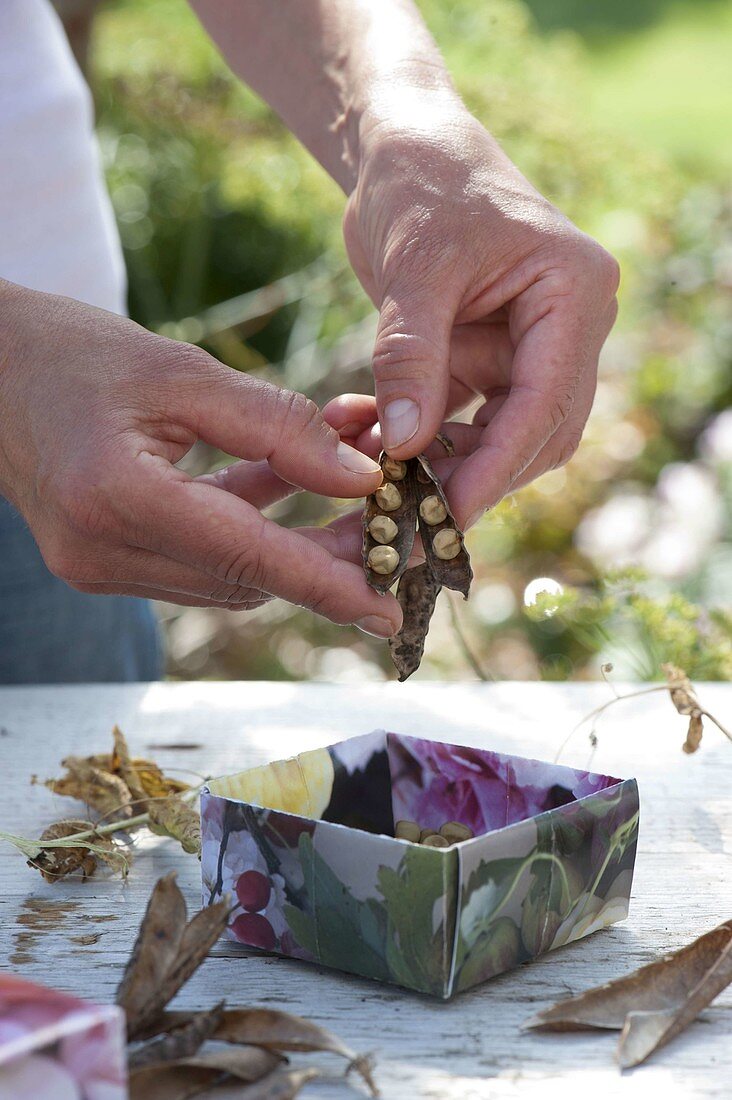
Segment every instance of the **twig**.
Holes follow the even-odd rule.
[[[462,630],[453,599],[449,599],[448,603],[452,626],[460,647],[465,658],[479,679],[484,682],[493,682],[495,678],[485,672],[469,644]]]

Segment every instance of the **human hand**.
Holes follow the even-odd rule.
[[[308,608],[336,622],[353,624],[384,637],[400,626],[401,612],[393,596],[379,597],[366,583],[352,543],[338,528],[284,530],[259,511],[299,487],[328,496],[362,497],[376,489],[382,477],[377,465],[343,443],[322,418],[316,406],[302,396],[241,375],[196,348],[154,335],[127,320],[70,300],[0,283],[0,424],[0,491],[24,514],[50,570],[78,590],[98,594],[119,593],[197,605],[247,609],[274,595]],[[175,466],[199,438],[243,460],[214,475],[192,478]]]
[[[448,492],[458,521],[466,528],[509,491],[566,462],[576,450],[593,401],[599,352],[616,317],[617,264],[598,244],[579,231],[525,180],[485,129],[449,94],[425,90],[362,126],[359,180],[349,199],[344,222],[345,241],[354,270],[380,313],[373,363],[377,409],[385,449],[396,458],[406,458],[426,449],[444,420],[480,398],[470,432],[459,429],[461,457],[449,468]],[[352,410],[340,408],[338,421],[368,420],[367,407],[358,401]]]

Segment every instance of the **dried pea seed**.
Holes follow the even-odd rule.
[[[447,518],[447,510],[441,499],[436,495],[431,495],[424,498],[420,504],[419,509],[420,514],[423,520],[431,526],[441,523]]]
[[[436,555],[440,560],[451,560],[459,555],[461,547],[461,540],[459,534],[454,530],[450,528],[446,528],[437,532],[434,537],[432,544]]]
[[[367,561],[368,565],[374,572],[385,575],[394,572],[399,563],[399,553],[391,546],[382,545],[373,548],[368,555]]]
[[[423,846],[438,848],[445,848],[451,846],[448,840],[438,834],[433,834],[426,837],[424,841],[421,842]]]
[[[442,825],[439,831],[441,835],[451,844],[467,840],[472,839],[474,835],[471,829],[459,822],[455,821],[450,821]]]
[[[375,491],[374,495],[376,502],[381,509],[386,512],[394,511],[400,507],[402,503],[402,497],[400,491],[394,484],[387,482]]]
[[[392,542],[398,533],[398,526],[389,516],[375,516],[368,525],[368,530],[374,540],[382,545],[387,544]]]
[[[408,820],[401,820],[396,822],[395,827],[395,837],[415,843],[419,843],[421,831],[420,826],[415,822]]]
[[[420,843],[424,841],[427,837],[432,836],[438,835],[437,831],[431,828],[422,828],[420,835]]]
[[[382,470],[385,476],[392,481],[399,481],[405,478],[407,471],[407,463],[387,457],[382,463]]]

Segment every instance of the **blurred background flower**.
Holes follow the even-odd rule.
[[[469,537],[477,579],[469,605],[442,599],[418,677],[594,678],[609,656],[626,676],[658,676],[661,659],[682,664],[693,677],[732,678],[732,395],[732,145],[726,138],[732,106],[732,0],[450,0],[419,2],[467,102],[537,186],[622,260],[621,317],[603,356],[596,406],[583,445],[572,463],[504,502]],[[304,391],[321,404],[340,391],[371,389],[369,361],[374,315],[346,264],[340,233],[342,195],[267,108],[228,73],[183,0],[55,0],[94,88],[105,164],[129,268],[131,316],[152,329],[201,344],[228,364]],[[172,678],[379,680],[393,675],[385,645],[277,602],[250,615],[162,606]],[[272,512],[285,524],[328,522],[339,505],[304,496],[279,504]],[[186,462],[196,472],[224,463],[227,457],[199,446]]]

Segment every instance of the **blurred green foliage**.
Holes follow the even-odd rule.
[[[541,35],[521,0],[424,0],[421,6],[466,100],[532,181],[579,224],[618,255],[624,271],[620,321],[605,353],[595,414],[577,459],[501,505],[470,538],[477,583],[469,605],[455,606],[463,637],[489,676],[559,678],[593,676],[609,655],[627,676],[656,676],[661,659],[682,664],[692,676],[732,676],[729,619],[700,609],[732,604],[732,423],[726,413],[732,397],[732,200],[710,171],[696,172],[633,137],[633,125],[612,128],[588,105],[596,54],[575,34]],[[368,361],[373,321],[371,308],[347,268],[340,233],[343,196],[265,105],[231,76],[182,0],[118,0],[103,7],[96,21],[91,74],[107,173],[128,263],[131,314],[148,327],[201,342],[229,364],[304,390],[321,403],[340,391],[372,389]],[[364,679],[391,676],[386,646],[276,603],[248,617],[194,609],[166,609],[171,675],[187,677]],[[444,596],[433,626],[420,676],[448,678],[471,675]],[[299,496],[278,506],[274,514],[283,523],[328,521],[336,505]],[[668,5],[647,0],[642,4],[598,5],[619,34],[626,18],[651,23],[664,19]],[[535,2],[546,26],[589,26],[588,5]],[[610,589],[604,574],[630,564],[642,566],[652,580]],[[190,458],[190,469],[202,470],[225,459],[201,447]],[[299,271],[272,289],[266,302],[250,293]],[[542,584],[561,596],[559,608],[546,607]],[[728,0],[716,0],[716,11],[732,12]]]

